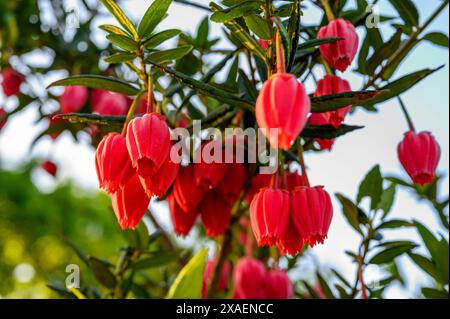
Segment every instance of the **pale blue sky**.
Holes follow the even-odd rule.
[[[379,106],[380,112],[375,114],[359,110],[345,121],[350,124],[364,125],[365,129],[347,135],[337,140],[333,152],[308,155],[306,159],[312,184],[323,184],[330,193],[340,192],[354,199],[360,181],[375,163],[380,163],[383,174],[391,174],[406,177],[397,159],[396,148],[407,127],[396,99]],[[442,156],[438,171],[446,176],[442,190],[444,194],[448,194],[449,148],[449,93],[448,86],[449,68],[448,64],[449,56],[447,50],[423,41],[412,53],[402,65],[394,78],[399,77],[404,74],[429,67],[446,66],[403,95],[405,103],[410,112],[417,129],[432,131],[442,147]],[[32,154],[43,157],[50,153],[60,166],[59,181],[73,179],[81,186],[91,189],[97,189],[97,184],[94,165],[93,149],[87,146],[87,136],[82,144],[75,144],[68,134],[59,138],[53,145],[49,139],[39,143]],[[334,200],[335,215],[326,244],[312,250],[322,266],[331,265],[341,270],[351,281],[354,277],[354,267],[343,250],[356,249],[358,239],[342,217],[339,204]],[[45,125],[34,126],[33,121],[36,117],[36,112],[30,109],[13,117],[0,136],[0,158],[5,167],[14,167],[27,160],[28,144]],[[435,215],[427,204],[417,202],[408,192],[401,190],[398,194],[391,217],[421,220],[435,230],[440,230]],[[194,32],[199,22],[205,16],[202,11],[174,4],[169,11],[169,17],[161,24],[161,29],[176,27]],[[418,293],[418,283],[428,282],[429,278],[404,257],[401,261],[402,270],[419,282],[408,282],[408,293],[396,286],[388,292],[390,297],[403,297]],[[442,3],[438,0],[421,1],[414,0],[419,9],[422,22]],[[126,7],[137,20],[152,0],[133,0],[126,2]],[[428,31],[440,31],[448,34],[448,7],[429,28]],[[33,177],[41,187],[51,189],[52,182],[42,172],[36,172]],[[404,230],[388,234],[394,238],[412,239],[418,241],[417,235],[411,230]],[[362,80],[348,71],[341,76],[350,81],[353,90],[359,89]],[[303,20],[313,22],[319,18],[318,11],[314,9],[307,9]],[[309,262],[301,265],[300,272],[291,274],[292,278],[303,277],[311,271]],[[391,8],[387,0],[379,0],[381,13],[391,13]],[[167,220],[167,210],[159,209],[161,221],[169,227]],[[368,277],[379,278],[380,274],[379,269],[369,269]],[[213,34],[222,36],[219,26],[213,24]],[[315,89],[311,82],[306,83],[309,93]],[[100,31],[95,37],[101,39],[105,36]],[[197,0],[197,2],[207,4],[209,0]],[[392,28],[388,27],[383,32],[390,33]]]

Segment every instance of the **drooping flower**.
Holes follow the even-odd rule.
[[[333,214],[333,210],[330,196],[323,188],[323,186],[317,186],[313,187],[297,187],[291,194],[291,217],[294,224],[304,241],[310,245],[311,247],[318,243],[323,243],[328,233]]]
[[[337,76],[333,75],[326,75],[323,79],[319,80],[317,84],[317,88],[314,95],[318,97],[325,95],[335,94],[340,93],[347,92],[351,91],[350,84],[345,80]],[[342,123],[345,117],[351,108],[351,104],[347,106],[337,110],[323,113],[319,113],[323,118],[326,123],[331,125],[337,129]],[[314,114],[310,117],[316,116],[318,115]]]
[[[121,94],[100,90],[95,90],[91,97],[91,101],[93,112],[102,115],[117,116],[126,115],[128,111],[129,107],[127,100],[127,97]]]
[[[434,181],[436,169],[440,160],[441,150],[439,145],[432,134],[429,132],[424,132],[416,133],[413,131],[406,132],[402,141],[398,146],[397,150],[399,159],[405,170],[412,180],[414,184],[421,185],[430,184]]]
[[[83,106],[87,100],[88,96],[88,91],[86,87],[82,86],[68,86],[64,88],[64,93],[59,97],[61,112],[64,113],[71,113],[78,112]]]
[[[242,257],[238,262],[235,267],[233,276],[234,288],[234,298],[239,299],[262,299],[266,298],[265,282],[267,274],[264,264],[260,261],[249,257]]]
[[[210,259],[206,264],[204,273],[203,277],[202,288],[202,298],[206,298],[207,290],[211,282],[212,276],[215,270],[216,264],[216,259]],[[227,290],[228,284],[230,279],[231,271],[231,266],[229,261],[225,261],[223,266],[218,285],[218,291],[222,292]]]
[[[359,40],[354,26],[349,21],[339,18],[329,22],[329,24],[321,28],[318,33],[318,38],[338,37],[343,39],[332,43],[324,44],[320,45],[320,50],[321,54],[328,64],[334,69],[345,71],[352,62],[357,52]]]
[[[150,199],[145,192],[140,182],[138,175],[136,173],[124,186],[119,188],[116,192],[112,194],[112,205],[119,224],[122,229],[135,229],[147,210],[150,202]]]
[[[47,172],[49,174],[54,177],[56,176],[57,172],[57,165],[53,162],[49,160],[47,160],[41,163],[41,168]]]
[[[17,95],[20,91],[20,87],[24,80],[24,76],[19,73],[13,69],[11,68],[6,68],[2,73],[2,86],[4,94],[8,97],[10,96]]]
[[[170,133],[164,117],[156,113],[145,114],[143,117],[134,118],[128,125],[126,139],[128,151],[134,168],[141,177],[148,178],[152,176],[162,165],[168,156],[170,148]]]
[[[148,196],[155,196],[161,198],[168,190],[175,180],[178,174],[180,167],[180,163],[175,163],[171,161],[170,157],[169,155],[161,167],[149,178],[140,177],[141,182]]]
[[[168,197],[168,203],[169,205],[171,218],[175,233],[180,236],[187,236],[192,228],[198,216],[198,211],[196,210],[185,211],[180,207],[172,193]]]
[[[226,174],[223,178],[220,183],[217,187],[217,190],[227,202],[232,203],[239,199],[240,195],[244,189],[247,178],[247,173],[244,165],[239,163],[230,163],[232,164],[227,164],[229,167]]]
[[[211,141],[204,144],[198,149],[197,156],[201,156],[201,161],[200,161],[194,165],[195,182],[197,186],[205,190],[213,189],[216,188],[227,172],[229,165],[223,162],[223,154],[215,154],[216,148],[219,148],[222,152],[221,143],[218,141]]]
[[[228,202],[224,200],[220,193],[215,191],[211,191],[206,193],[204,197],[199,206],[199,209],[202,221],[205,231],[208,236],[213,237],[220,236],[224,234],[228,226],[231,217],[231,213],[232,205]]]
[[[66,123],[64,120],[59,117],[56,116],[59,114],[50,114],[49,116],[48,114],[49,124],[49,136],[50,136],[52,140],[56,140],[63,130],[64,130]]]
[[[271,182],[273,174],[258,174],[254,176],[252,180],[246,196],[245,201],[246,203],[250,204],[254,196],[263,188],[265,188],[269,186]],[[281,181],[279,178],[277,186],[281,188]]]
[[[287,255],[295,256],[297,254],[302,252],[304,244],[304,240],[293,222],[292,216],[289,216],[289,220],[287,229],[284,235],[277,242],[277,246],[280,250],[282,254]]]
[[[254,196],[250,206],[250,219],[253,232],[259,246],[269,245],[273,245],[284,236],[288,226],[289,216],[289,193],[285,190],[269,188],[263,188],[258,194]]]
[[[196,210],[199,204],[203,197],[204,191],[198,187],[193,187],[194,175],[194,165],[188,165],[190,166],[180,168],[177,178],[175,180],[173,188],[173,196],[177,203],[183,211],[187,212]]]
[[[286,272],[279,269],[274,269],[267,273],[266,280],[266,298],[271,299],[291,299],[293,296],[293,285]]]
[[[263,84],[256,103],[256,118],[259,126],[273,148],[281,148],[287,151],[289,150],[293,142],[304,128],[307,121],[307,116],[310,111],[310,100],[302,84],[298,82],[294,75],[286,73],[276,73],[268,80]]]
[[[126,138],[118,133],[112,132],[103,137],[97,148],[95,158],[96,170],[100,188],[103,189],[109,193],[113,193],[118,191],[120,187],[124,187],[127,182],[135,175],[135,170],[133,169],[126,145]]]

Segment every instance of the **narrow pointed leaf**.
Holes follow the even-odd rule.
[[[138,29],[138,33],[141,39],[145,39],[145,38],[149,37],[159,23],[163,20],[167,13],[169,7],[173,0],[155,0],[148,9],[144,15],[139,25]]]
[[[74,76],[54,82],[47,87],[64,86],[79,85],[91,88],[98,89],[108,90],[114,92],[132,96],[136,95],[139,91],[137,88],[125,82],[115,78],[103,76],[95,75],[78,75]]]
[[[125,14],[123,11],[117,4],[114,0],[100,0],[102,3],[108,10],[125,29],[136,39],[138,38],[138,35],[136,30],[134,26],[130,20]]]

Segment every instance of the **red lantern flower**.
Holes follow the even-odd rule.
[[[197,187],[193,187],[194,173],[194,165],[189,165],[189,166],[181,168],[177,177],[174,182],[173,191],[174,198],[182,210],[186,212],[192,211],[196,210],[198,205],[203,197],[203,190]]]
[[[172,194],[168,196],[168,202],[170,210],[170,213],[175,233],[180,236],[187,236],[192,228],[198,216],[197,210],[185,211],[180,207],[175,199],[175,198]]]
[[[199,209],[204,227],[207,235],[211,237],[215,237],[220,236],[224,234],[228,226],[231,217],[231,213],[232,205],[224,200],[221,195],[215,191],[211,191],[205,195],[199,206]]]
[[[41,168],[45,170],[46,172],[54,177],[56,176],[57,170],[57,165],[53,162],[49,160],[45,160],[41,165]]]
[[[353,60],[357,52],[359,40],[354,26],[348,21],[341,18],[330,21],[328,25],[322,27],[318,33],[318,38],[338,37],[343,39],[332,43],[319,45],[321,54],[328,64],[334,69],[340,70],[342,72],[346,70]]]
[[[6,123],[6,117],[7,113],[5,112],[3,108],[0,108],[0,131],[3,128]]]
[[[307,116],[310,111],[310,100],[302,84],[298,82],[294,75],[283,73],[277,73],[264,83],[256,102],[256,118],[259,126],[266,137],[274,148],[281,148],[287,151],[289,150],[293,142],[298,136],[305,126],[307,120]]]
[[[127,128],[127,137],[126,135],[127,146],[133,166],[141,177],[148,178],[152,176],[162,165],[168,156],[170,148],[170,133],[164,117],[156,113],[150,113],[138,118],[131,120]]]
[[[315,187],[298,187],[291,195],[291,213],[292,221],[303,239],[312,247],[318,243],[323,243],[328,233],[332,218],[333,210],[330,196],[323,188],[323,186],[317,186]]]
[[[95,113],[102,115],[119,116],[127,114],[129,107],[126,96],[108,91],[96,90],[93,94],[91,98],[92,108]]]
[[[124,187],[127,182],[135,175],[135,171],[132,166],[130,158],[127,150],[125,137],[117,133],[112,132],[103,137],[96,150],[96,169],[100,187],[109,193],[113,193],[118,191],[120,187]]]
[[[277,242],[277,246],[280,250],[282,254],[287,255],[295,256],[296,254],[301,253],[303,249],[304,243],[302,236],[294,225],[292,216],[290,216],[287,229],[283,237]]]
[[[150,198],[146,194],[140,182],[138,175],[136,174],[122,187],[112,195],[112,205],[118,221],[122,229],[126,229],[128,228],[135,229],[147,210],[150,202]]]
[[[202,298],[206,298],[207,290],[212,278],[212,276],[215,270],[216,264],[216,260],[211,258],[206,264],[204,273],[203,277],[202,288]],[[230,277],[231,271],[231,266],[229,261],[226,261],[223,265],[222,271],[220,277],[218,285],[218,291],[226,291]]]
[[[164,195],[173,183],[177,176],[180,168],[180,164],[171,161],[169,156],[164,163],[155,173],[151,178],[146,178],[140,177],[141,182],[148,196],[156,196],[160,198]]]
[[[234,284],[234,298],[239,299],[262,299],[266,298],[265,282],[267,274],[263,263],[250,257],[242,257],[238,262],[235,267],[233,278]]]
[[[17,95],[20,91],[20,87],[23,81],[24,81],[24,77],[22,75],[11,68],[5,68],[2,74],[3,79],[2,82],[3,93],[4,91],[5,96],[9,97],[10,96]]]
[[[405,133],[404,139],[398,146],[398,156],[401,163],[407,173],[411,178],[414,184],[422,185],[433,183],[435,176],[435,172],[439,162],[441,153],[441,150],[439,145],[432,134],[428,132],[421,132],[417,134],[413,130]]]
[[[247,173],[244,165],[239,163],[228,164],[229,167],[226,174],[218,186],[217,190],[227,202],[232,203],[239,199],[240,195],[244,189],[247,178]]]
[[[278,269],[274,269],[267,274],[266,279],[266,298],[271,299],[289,299],[293,297],[293,285],[286,273],[286,272]]]
[[[287,229],[289,218],[289,194],[286,190],[282,190],[269,188],[265,188],[260,191],[253,199],[250,206],[250,219],[253,232],[259,246],[269,245],[273,245],[284,236]]]
[[[345,92],[351,91],[349,83],[345,80],[337,76],[333,75],[326,75],[322,80],[318,81],[316,91],[314,95],[317,97],[325,95],[335,94]],[[326,123],[331,125],[337,129],[342,123],[346,115],[351,109],[351,105],[350,105],[334,111],[322,113],[319,113],[323,118]],[[316,114],[314,114],[310,117],[312,117]]]
[[[79,111],[83,106],[87,100],[88,96],[88,91],[86,87],[82,86],[69,86],[64,88],[64,92],[59,99],[60,101],[61,113],[73,113]]]
[[[199,149],[197,153],[197,157],[201,157],[201,162],[194,164],[195,170],[195,181],[197,186],[205,190],[213,189],[216,188],[227,172],[229,166],[223,162],[223,156],[220,156],[220,158],[215,159],[215,148],[219,147],[220,148],[222,147],[219,141],[211,141],[210,142],[203,144]],[[211,158],[203,158],[206,156],[211,156]]]

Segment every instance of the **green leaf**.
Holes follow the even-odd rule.
[[[337,41],[341,40],[344,38],[336,37],[328,37],[324,38],[308,40],[298,45],[297,50],[298,51],[306,50],[307,49],[316,47],[322,44],[326,44],[333,43]]]
[[[112,64],[121,63],[125,62],[130,61],[136,58],[136,55],[133,53],[124,52],[120,52],[115,54],[114,54],[105,58],[104,59],[105,62]]]
[[[176,260],[177,256],[172,253],[166,252],[158,252],[158,253],[151,257],[146,258],[138,261],[130,267],[134,270],[138,270],[147,269],[164,266]]]
[[[152,53],[147,56],[145,61],[148,62],[150,61],[156,63],[165,63],[180,59],[192,51],[193,47],[194,46],[188,45],[184,45],[186,46],[181,46],[177,48],[160,51]]]
[[[64,86],[79,85],[91,88],[98,89],[108,90],[114,92],[121,93],[127,95],[132,96],[136,95],[139,91],[138,89],[128,83],[112,77],[101,76],[95,75],[78,75],[74,76],[54,82],[47,87]]]
[[[261,39],[266,40],[273,40],[273,31],[272,26],[268,21],[257,14],[250,14],[246,16],[245,15],[244,19],[247,26],[253,33]]]
[[[423,38],[423,40],[431,41],[430,42],[439,46],[446,47],[448,48],[449,46],[449,39],[447,35],[443,33],[439,32],[433,32],[426,34]]]
[[[101,25],[99,28],[109,33],[109,34],[113,34],[125,36],[129,36],[128,35],[125,31],[121,29],[116,26],[112,25]]]
[[[68,299],[76,299],[72,292],[65,287],[58,284],[47,284],[46,286],[53,291],[57,293],[60,297]]]
[[[406,24],[418,27],[419,25],[419,13],[413,2],[410,0],[390,0],[388,1],[392,4]]]
[[[147,10],[139,25],[138,29],[138,33],[141,39],[145,39],[145,38],[149,37],[159,23],[163,20],[167,13],[169,7],[173,0],[154,0],[150,7]]]
[[[340,194],[336,194],[336,196],[340,202],[342,206],[342,210],[344,214],[344,215],[349,223],[354,229],[360,233],[361,233],[359,215],[358,207],[349,199],[345,197],[346,196]]]
[[[94,275],[98,282],[107,288],[111,289],[115,287],[117,283],[116,277],[114,275],[110,270],[108,266],[101,260],[96,258],[97,257],[89,257],[89,261],[90,267],[94,274]]]
[[[447,241],[443,238],[439,241],[437,256],[436,254],[435,260],[440,277],[441,278],[443,283],[448,284],[449,282],[449,245]]]
[[[223,24],[230,30],[231,34],[244,46],[256,55],[265,61],[267,60],[266,53],[259,44],[247,31],[242,25],[235,20],[231,20]],[[222,8],[214,3],[210,3],[212,12],[218,12]]]
[[[381,78],[386,81],[389,80],[401,64],[405,61],[406,57],[414,48],[420,41],[421,40],[415,40],[411,42],[410,43],[406,49],[405,48],[397,58],[395,62],[391,63],[388,67],[384,68],[382,74],[381,73]],[[389,64],[389,59],[388,62]]]
[[[210,19],[215,22],[222,23],[228,22],[235,19],[243,16],[249,13],[256,12],[259,10],[259,3],[256,1],[248,1],[240,3],[235,5],[228,8],[222,9],[216,11],[212,14]]]
[[[381,174],[379,165],[376,165],[366,176],[359,186],[359,189],[357,199],[358,205],[365,196],[371,198],[371,206],[370,206],[372,210],[376,208],[380,202],[383,190],[382,185],[383,179]]]
[[[393,220],[389,220],[382,223],[377,227],[376,226],[376,230],[387,229],[392,229],[404,227],[410,227],[414,226],[413,223],[406,221],[407,220],[391,219]]]
[[[134,26],[130,20],[116,3],[114,0],[100,0],[101,2],[116,19],[134,38],[134,39],[138,39],[138,35],[136,30]]]
[[[174,70],[148,60],[148,63],[154,66],[183,84],[195,90],[201,94],[214,98],[221,101],[253,112],[254,107],[252,104],[232,95],[227,92],[210,85],[194,79]]]
[[[424,256],[409,252],[411,253],[408,253],[409,256],[417,266],[418,266],[425,272],[437,281],[440,282],[445,283],[445,279],[441,277],[437,268],[435,264],[429,259]]]
[[[311,96],[311,113],[321,113],[325,112],[334,111],[349,105],[355,106],[359,106],[363,105],[370,104],[380,96],[388,92],[381,90],[373,90],[369,91],[357,91],[345,92],[336,94],[324,95],[319,97]]]
[[[74,123],[81,123],[97,125],[104,125],[120,128],[125,121],[126,116],[105,116],[96,114],[88,113],[69,113],[65,114],[59,114],[52,117],[67,120]],[[51,133],[50,131],[46,133]]]
[[[195,39],[195,46],[201,49],[205,49],[207,45],[208,41],[209,31],[209,21],[208,17],[205,17],[200,24],[197,31],[197,35]]]
[[[301,137],[313,138],[332,139],[346,134],[359,129],[364,128],[361,126],[353,126],[344,124],[337,128],[331,125],[315,125],[307,124],[301,133]]]
[[[378,253],[369,260],[369,264],[382,264],[391,262],[397,257],[411,250],[417,246],[411,243],[405,243],[403,244],[390,246],[384,250]]]
[[[376,50],[368,61],[365,61],[366,67],[368,74],[373,74],[378,66],[380,66],[383,61],[389,58],[399,48],[401,41],[401,37],[403,33],[402,29],[398,28],[392,36],[389,41],[386,42],[385,45]]]
[[[317,274],[317,279],[323,293],[326,297],[328,299],[335,299],[335,297],[332,292],[329,286],[323,277],[318,273]]]
[[[377,209],[379,209],[383,210],[384,214],[383,213],[383,218],[389,213],[392,207],[395,197],[396,187],[396,183],[392,183],[382,192],[380,201],[377,206]]]
[[[426,287],[421,289],[422,294],[428,299],[444,299],[448,300],[449,298],[449,293],[446,291],[439,290],[434,288],[426,288]]]
[[[194,256],[181,270],[174,281],[168,292],[167,298],[172,299],[197,299],[201,298],[201,293],[204,270],[205,268],[208,249],[203,249]]]
[[[112,43],[118,47],[128,51],[135,51],[139,46],[137,42],[136,42],[132,39],[126,36],[114,34],[109,34],[106,38]]]
[[[87,265],[89,265],[89,261],[88,258],[78,245],[77,245],[71,240],[67,238],[64,238],[65,241],[72,249],[80,259],[81,260]]]
[[[384,102],[392,98],[400,95],[405,92],[411,88],[416,84],[431,74],[438,70],[442,68],[443,66],[435,69],[426,69],[409,74],[381,88],[384,92],[380,94],[370,101],[371,102],[366,104],[374,106],[373,105]]]
[[[142,43],[147,49],[152,49],[158,46],[164,42],[174,37],[180,35],[181,31],[177,29],[169,29],[155,34]]]
[[[435,260],[439,250],[439,242],[438,240],[429,229],[424,226],[423,224],[416,220],[414,220],[414,223],[423,241],[433,260]]]

